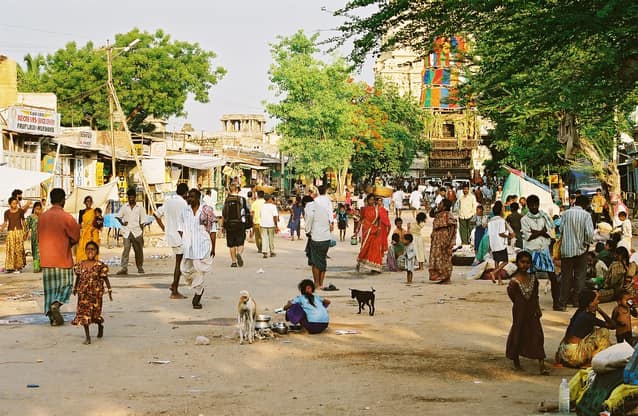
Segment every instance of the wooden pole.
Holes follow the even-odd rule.
[[[114,105],[112,96],[109,92],[109,115],[111,147],[112,165],[112,179],[117,177],[116,166],[116,150],[114,130]],[[113,84],[112,69],[112,48],[107,39],[106,51],[107,63],[107,71],[108,77],[107,82],[109,91],[114,90]]]

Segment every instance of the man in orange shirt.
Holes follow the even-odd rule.
[[[66,213],[63,209],[65,202],[65,190],[55,187],[50,193],[50,201],[52,206],[40,216],[38,224],[38,233],[45,300],[44,311],[49,318],[52,326],[63,325],[64,321],[59,309],[63,304],[67,303],[72,292],[74,277],[71,247],[79,242],[80,234],[80,226],[70,214]]]

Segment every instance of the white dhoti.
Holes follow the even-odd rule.
[[[180,265],[180,269],[184,280],[190,287],[196,295],[202,295],[204,290],[206,281],[212,276],[213,264],[213,259],[210,255],[202,259],[191,259],[183,258]]]

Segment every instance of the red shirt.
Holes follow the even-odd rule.
[[[41,267],[60,268],[71,268],[73,265],[73,260],[71,247],[79,241],[80,233],[80,226],[71,215],[66,212],[59,205],[54,205],[39,216],[38,225],[38,236],[40,252],[40,261]]]

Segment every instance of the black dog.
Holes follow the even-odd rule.
[[[374,305],[375,297],[375,291],[373,287],[371,291],[366,291],[351,289],[351,297],[359,302],[358,303],[359,309],[358,313],[360,314],[362,312],[364,305],[367,305],[369,309],[369,314],[373,317],[375,309]]]

